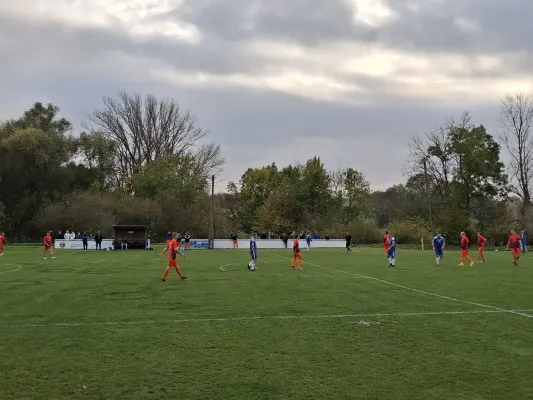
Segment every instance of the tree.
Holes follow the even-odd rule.
[[[81,164],[85,166],[94,173],[95,177],[96,188],[101,192],[105,189],[119,186],[119,182],[116,181],[115,164],[115,157],[117,144],[113,140],[109,139],[101,132],[82,132],[78,140],[78,145],[77,154]]]
[[[360,217],[369,213],[371,207],[370,202],[370,185],[362,173],[349,167],[346,171],[344,181],[344,190],[346,198],[345,213],[346,222],[352,221]]]
[[[286,180],[274,190],[259,210],[258,217],[258,226],[262,232],[275,232],[279,234],[285,233],[287,234],[296,230],[301,229],[301,223],[307,219],[306,215],[306,211],[303,205],[297,201],[297,196],[296,187]]]
[[[175,100],[167,98],[160,100],[150,94],[144,98],[137,94],[131,95],[125,92],[120,92],[116,99],[110,98],[104,98],[104,107],[93,112],[90,119],[95,128],[116,145],[116,161],[118,177],[122,185],[127,185],[135,170],[142,165],[153,161],[157,158],[173,156],[182,157],[186,155],[193,156],[196,161],[196,168],[205,178],[223,164],[219,146],[212,144],[202,145],[201,142],[206,138],[207,132],[199,124],[194,114],[189,110],[183,110]]]
[[[38,129],[44,132],[52,132],[57,134],[64,135],[71,131],[72,127],[71,123],[64,118],[57,118],[60,110],[58,107],[50,103],[45,105],[40,102],[35,102],[31,108],[25,112],[21,118],[14,120],[10,120],[0,125],[0,140],[8,136],[16,130],[22,130],[30,128]]]
[[[132,184],[133,190],[135,195],[142,198],[156,199],[162,194],[171,195],[175,202],[175,207],[183,207],[193,201],[199,193],[205,192],[207,183],[203,176],[197,174],[196,167],[196,161],[192,155],[185,155],[180,157],[176,156],[159,157],[150,163],[140,166],[133,175]]]
[[[283,175],[279,171],[274,162],[268,166],[254,169],[250,168],[242,175],[239,184],[240,188],[233,182],[228,183],[228,190],[234,197],[234,202],[228,210],[227,217],[238,223],[241,229],[249,232],[258,228],[258,215],[260,208],[281,183]]]
[[[531,207],[532,203],[533,167],[533,95],[528,95],[520,93],[513,96],[508,96],[501,102],[500,117],[502,128],[502,132],[500,138],[510,157],[511,191],[522,199],[522,216],[524,217],[527,208]]]
[[[311,219],[309,222],[315,225],[322,225],[331,211],[330,204],[332,200],[332,194],[330,188],[330,177],[319,157],[314,157],[308,160],[301,170],[301,180],[298,186],[298,200],[303,204]]]
[[[469,212],[472,198],[491,197],[505,197],[507,189],[507,177],[504,173],[504,165],[500,158],[500,147],[491,135],[487,133],[483,126],[467,128],[458,127],[452,131],[450,136],[451,148],[454,159],[454,177],[453,181],[457,194],[462,197],[464,209]]]
[[[500,159],[500,147],[491,135],[487,133],[484,126],[473,126],[469,113],[465,112],[457,122],[449,118],[439,129],[430,132],[424,137],[417,137],[411,140],[409,165],[407,169],[410,185],[416,191],[423,194],[422,203],[431,202],[435,211],[434,222],[443,229],[452,231],[470,225],[473,199],[490,198],[505,198],[507,190],[507,177],[504,173],[504,165]],[[424,215],[419,210],[416,215]]]

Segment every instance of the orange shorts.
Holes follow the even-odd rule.
[[[178,265],[178,261],[175,259],[169,259],[168,262],[168,267],[177,267]]]
[[[388,252],[389,246],[385,245],[384,246],[384,251],[387,252]]]
[[[469,250],[461,250],[461,254],[464,258],[465,257],[469,255]]]
[[[478,251],[479,253],[483,253],[484,251],[484,247],[478,247]]]
[[[301,252],[294,252],[294,253],[293,257],[296,258],[301,259],[302,257],[302,256]]]
[[[520,249],[518,248],[512,248],[511,250],[514,255],[519,255],[520,253]]]
[[[233,240],[233,244],[236,245],[238,244],[238,241],[237,240]]]

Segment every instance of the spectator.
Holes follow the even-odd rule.
[[[282,233],[281,239],[285,246],[285,248],[288,248],[288,235],[284,233],[283,235]]]
[[[122,241],[121,246],[122,250],[127,249],[128,247],[127,239],[124,237]]]
[[[317,231],[315,231],[314,236],[315,241],[316,239],[320,239],[321,237],[320,233]]]
[[[70,240],[70,233],[68,229],[65,231],[64,238],[66,240]]]
[[[83,250],[88,251],[88,236],[87,232],[84,232],[81,236],[83,243]]]
[[[102,246],[102,240],[103,238],[100,231],[99,230],[95,236],[94,235],[95,245],[95,250],[102,250],[101,244]]]

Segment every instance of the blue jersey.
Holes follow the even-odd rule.
[[[306,241],[309,245],[312,240],[310,235],[307,235],[306,237]]]
[[[442,237],[435,236],[433,240],[433,245],[435,249],[441,249],[443,248],[445,244],[445,239],[441,236]]]
[[[395,237],[391,235],[389,238],[389,242],[388,255],[391,257],[395,257],[395,250],[396,252],[395,243],[396,245]]]
[[[524,231],[521,235],[521,240],[523,245],[526,245],[527,243],[527,237],[525,232]]]
[[[258,254],[257,247],[255,239],[251,238],[250,241],[250,253],[253,259],[257,258],[257,252]]]

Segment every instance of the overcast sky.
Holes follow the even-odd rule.
[[[410,137],[439,125],[447,116],[458,116],[464,108],[470,110],[476,123],[483,123],[495,134],[499,126],[499,102],[505,94],[533,90],[533,0],[135,0],[0,0],[0,119],[18,116],[35,101],[52,102],[61,107],[63,115],[79,126],[89,112],[102,104],[101,98],[121,90],[172,97],[195,112],[203,126],[210,130],[210,139],[221,144],[226,162],[217,187],[223,188],[227,180],[237,180],[247,167],[258,167],[275,161],[279,166],[304,161],[317,154],[330,170],[341,166],[357,168],[367,176],[375,190],[403,181],[402,170]]]

